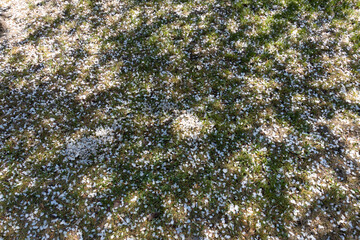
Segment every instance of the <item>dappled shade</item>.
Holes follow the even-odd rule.
[[[32,2],[9,0],[7,4],[16,3],[12,7],[23,14],[13,14],[6,21],[17,27],[16,38],[10,34],[0,44],[0,237],[26,239],[54,238],[85,239],[248,239],[253,238],[276,239],[320,239],[335,238],[354,239],[360,235],[360,143],[360,85],[359,32],[360,5],[355,1],[212,1],[99,1],[85,0]]]

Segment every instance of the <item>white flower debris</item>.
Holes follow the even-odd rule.
[[[359,239],[360,230],[360,5],[355,1],[276,1],[276,5],[269,1],[171,0],[160,1],[114,0],[70,0],[64,1],[4,0],[0,5],[0,239],[263,239]]]
[[[206,129],[206,127],[203,121],[202,121],[193,114],[188,112],[183,112],[185,113],[180,114],[174,121],[173,125],[174,131],[178,133],[181,139],[182,138],[188,138],[195,139],[199,137],[202,131],[206,130],[210,130],[211,126]]]
[[[92,137],[86,138],[88,137],[85,137],[78,140],[79,141],[74,140],[70,140],[72,141],[67,144],[65,151],[65,155],[67,156],[69,160],[75,160],[76,158],[85,159],[96,153],[99,143],[98,139]]]

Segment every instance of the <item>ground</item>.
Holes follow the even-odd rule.
[[[360,239],[360,1],[287,0],[231,1],[223,0],[169,0],[165,1],[117,0],[96,1],[92,0],[2,0],[0,7],[0,239]]]

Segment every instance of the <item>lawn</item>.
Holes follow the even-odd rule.
[[[0,4],[0,239],[246,239],[360,239],[360,2],[356,0],[165,0],[66,0],[2,0]]]

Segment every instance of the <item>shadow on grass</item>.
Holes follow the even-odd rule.
[[[215,16],[208,18],[208,28],[194,28],[190,38],[182,28],[189,24],[201,24],[200,12],[193,11],[187,16],[181,16],[174,12],[165,13],[149,22],[145,14],[141,14],[137,28],[117,32],[109,37],[104,33],[103,43],[98,54],[99,63],[92,65],[86,73],[78,71],[76,63],[85,59],[89,54],[88,50],[81,46],[69,53],[73,58],[72,62],[54,62],[60,65],[48,81],[44,81],[32,90],[13,89],[14,81],[27,80],[36,75],[46,77],[42,70],[47,63],[32,66],[22,71],[12,69],[1,75],[6,80],[1,83],[2,119],[8,122],[2,136],[2,167],[13,169],[30,168],[29,179],[37,179],[35,185],[27,188],[11,185],[8,180],[21,177],[10,171],[1,178],[1,192],[9,197],[2,203],[3,219],[16,214],[19,218],[20,232],[30,232],[38,236],[48,234],[52,237],[61,237],[60,229],[66,229],[70,226],[82,226],[84,238],[98,238],[108,222],[108,214],[119,211],[118,230],[150,239],[158,226],[167,226],[166,233],[184,233],[186,237],[205,237],[205,230],[216,229],[221,225],[234,224],[232,230],[225,228],[223,235],[251,237],[256,236],[265,238],[269,232],[282,238],[290,238],[285,226],[292,221],[292,209],[287,188],[290,182],[281,169],[291,168],[287,159],[293,159],[301,170],[311,167],[311,159],[319,159],[319,155],[308,155],[306,159],[283,141],[276,143],[265,135],[257,134],[265,110],[271,112],[270,116],[289,125],[298,133],[313,134],[315,131],[307,119],[333,118],[336,110],[347,110],[359,116],[359,104],[350,104],[340,97],[341,86],[328,89],[313,86],[313,81],[328,74],[319,59],[321,55],[332,51],[318,48],[316,42],[307,39],[298,49],[315,71],[300,76],[292,73],[269,52],[258,53],[259,49],[289,35],[289,23],[300,25],[307,22],[298,17],[304,9],[310,13],[318,13],[320,8],[334,19],[344,19],[350,1],[311,1],[301,4],[292,0],[284,10],[274,15],[268,30],[249,37],[245,32],[253,23],[244,21],[239,23],[239,31],[230,34],[222,22],[233,16],[260,15],[262,9],[273,9],[271,1],[260,1],[257,5],[244,1],[231,6],[221,3],[219,7],[209,7]],[[115,137],[112,143],[99,143],[94,154],[90,154],[84,162],[80,157],[70,161],[63,150],[67,148],[66,137],[90,137],[89,131],[102,126],[110,126]],[[41,44],[43,37],[52,37],[61,26],[69,21],[82,21],[92,16],[106,16],[99,2],[87,1],[90,12],[81,17],[74,6],[67,5],[62,16],[50,20],[49,24],[36,29],[23,43]],[[173,120],[182,110],[193,111],[200,118],[215,122],[213,131],[206,136],[195,140],[179,139],[172,129]],[[258,226],[242,212],[234,220],[227,217],[228,203],[225,199],[243,206],[251,202],[265,213],[265,219],[274,226]],[[83,89],[67,90],[81,78],[89,90],[101,82],[102,71],[111,63],[117,86],[98,91],[83,100],[78,98]],[[82,182],[84,176],[96,177],[98,167],[111,170],[112,181],[107,191],[91,197],[84,194],[87,185]],[[241,75],[280,81],[278,87],[269,93],[263,93],[270,101],[256,99],[259,94]],[[48,223],[56,219],[53,229],[45,228],[39,232],[32,225],[33,220],[23,216],[23,211],[30,213],[35,212],[45,213]],[[330,149],[330,158],[346,161],[336,137],[331,134],[325,146],[319,150],[321,156]],[[296,93],[303,94],[307,100],[316,95],[323,100],[321,104],[306,103],[307,110],[292,110],[292,96]],[[174,53],[165,53],[160,34],[172,30],[175,23],[181,27],[170,33],[169,44],[180,51],[178,60],[173,58]],[[205,37],[221,39],[212,51],[199,51]],[[125,8],[124,15],[133,8],[141,8],[146,5],[157,8],[156,1],[136,1]],[[252,43],[240,51],[233,43],[247,38]],[[269,150],[259,157],[261,164],[253,164],[253,155],[265,147]],[[263,170],[267,175],[261,180],[247,181],[251,174],[260,174]],[[256,60],[269,61],[267,69],[261,70],[255,67]],[[347,181],[338,165],[329,165],[343,181]],[[137,222],[147,230],[141,234],[139,229],[130,229],[130,223]],[[97,31],[102,23],[95,19],[90,28]],[[55,118],[56,125],[48,124],[43,120]],[[174,76],[181,76],[180,80],[167,84]],[[235,162],[239,171],[234,171],[228,166]],[[290,42],[284,42],[283,51],[291,47]],[[137,204],[130,201],[135,195],[140,199]],[[251,151],[241,150],[246,146],[253,146]],[[209,95],[214,95],[215,101],[208,101]],[[260,188],[263,194],[252,194]],[[14,62],[21,61],[21,56],[15,57]],[[245,110],[238,107],[239,103],[246,106]],[[116,25],[107,27],[116,31]],[[107,49],[107,43],[116,47]],[[25,135],[23,129],[31,129]],[[187,204],[181,207],[175,203]]]

